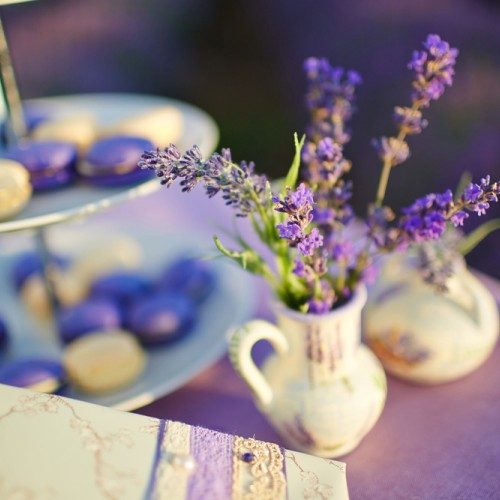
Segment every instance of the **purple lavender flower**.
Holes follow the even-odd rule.
[[[306,278],[308,271],[309,266],[305,266],[307,265],[302,261],[304,260],[297,259],[294,263],[294,267],[292,271],[295,275],[301,278]]]
[[[404,140],[393,137],[383,137],[378,140],[374,139],[372,143],[384,163],[387,163],[393,166],[403,163],[410,155],[408,144]]]
[[[319,232],[318,228],[313,228],[310,233],[306,236],[298,243],[297,247],[301,253],[305,256],[312,256],[315,249],[320,248],[323,244],[323,237]]]
[[[447,216],[453,205],[452,192],[449,190],[442,194],[430,194],[416,200],[410,207],[403,209],[404,216],[399,222],[399,227],[410,241],[415,242],[433,240],[437,240],[446,231]]]
[[[315,314],[324,314],[328,313],[331,309],[333,305],[330,300],[318,299],[312,299],[308,301],[308,313]]]
[[[471,183],[464,191],[455,204],[452,193],[450,189],[442,194],[430,194],[415,201],[413,205],[403,210],[404,215],[399,222],[399,227],[410,241],[415,242],[437,240],[445,231],[448,220],[456,227],[461,226],[468,215],[467,211],[483,215],[489,207],[489,202],[498,200],[500,193],[500,182],[491,183],[491,178],[487,176],[481,180],[480,185]]]
[[[181,155],[175,145],[171,145],[163,150],[144,152],[138,164],[139,168],[154,170],[157,176],[161,178],[161,183],[169,187],[178,179],[183,191],[190,192],[202,181],[208,196],[212,197],[221,192],[226,204],[234,207],[239,210],[238,216],[246,216],[257,209],[256,204],[266,206],[268,202],[266,193],[267,179],[254,173],[254,163],[241,162],[239,166],[232,162],[230,149],[223,149],[221,153],[214,153],[208,159],[204,159],[198,147],[194,146]]]
[[[317,248],[321,247],[323,243],[323,238],[318,229],[314,228],[308,232],[307,229],[313,219],[312,211],[314,202],[312,190],[301,183],[295,192],[287,188],[287,194],[283,200],[276,196],[271,199],[275,204],[274,210],[284,213],[289,217],[283,223],[276,226],[279,232],[280,238],[287,239],[296,246],[304,256],[311,256]]]
[[[350,134],[345,127],[345,122],[351,118],[354,111],[354,103],[355,89],[362,81],[360,75],[354,71],[346,71],[342,68],[333,68],[327,59],[309,58],[304,62],[304,68],[308,82],[308,88],[305,101],[307,109],[311,112],[312,122],[307,131],[308,136],[315,142],[325,137],[331,137],[337,144],[344,144],[350,140]]]
[[[461,210],[454,214],[450,217],[450,221],[452,222],[455,227],[463,226],[464,222],[469,216],[469,214]]]
[[[492,201],[497,202],[500,195],[500,182],[496,182],[492,184],[490,176],[487,176],[481,180],[479,184],[470,183],[469,185],[464,191],[460,198],[461,202],[468,211],[476,212],[479,216],[485,214]]]
[[[343,157],[342,146],[334,142],[329,136],[319,141],[317,145],[311,142],[306,143],[302,157],[307,164],[304,174],[310,185],[315,187],[315,196],[317,204],[313,212],[314,222],[320,226],[325,235],[333,232],[339,225],[345,225],[351,221],[354,213],[352,207],[347,203],[352,195],[352,181],[345,182],[341,177],[350,170],[351,164]]]
[[[423,45],[426,50],[422,51],[415,51],[411,60],[407,67],[415,72],[415,79],[413,83],[414,92],[412,95],[412,100],[417,107],[427,107],[431,100],[437,100],[443,93],[446,86],[451,86],[453,81],[454,69],[458,52],[457,48],[451,48],[449,44],[441,39],[438,35],[429,34]]]
[[[305,177],[311,185],[317,185],[321,188],[325,189],[329,189],[335,185],[338,179],[350,170],[351,164],[343,157],[342,146],[334,142],[329,136],[319,141],[317,145],[309,141],[305,144],[302,155],[303,161],[308,165],[304,172]]]
[[[316,208],[312,211],[313,216],[313,220],[317,225],[322,226],[329,226],[335,224],[337,213],[331,208],[327,207],[322,209]]]
[[[292,272],[297,276],[304,279],[310,285],[314,284],[315,277],[320,277],[326,274],[327,270],[327,255],[325,251],[321,252],[316,252],[312,257],[308,256],[300,259],[296,259],[294,263],[294,268]],[[306,259],[308,263],[304,262]]]
[[[306,107],[311,111],[321,108],[332,109],[337,105],[337,99],[352,102],[354,97],[355,88],[363,82],[358,72],[350,70],[346,72],[343,68],[337,67],[332,67],[326,58],[316,58],[310,57],[304,63],[304,68],[309,86],[308,92],[306,94]],[[350,115],[344,115],[345,118],[350,118]],[[346,107],[342,111],[347,112]]]
[[[407,135],[419,134],[428,125],[428,121],[422,118],[422,112],[416,109],[412,108],[396,106],[394,109],[393,118],[394,121],[400,130]]]
[[[334,262],[340,263],[343,267],[347,267],[352,265],[356,262],[354,248],[352,242],[348,240],[342,241],[336,241],[331,244],[330,255]]]
[[[314,314],[323,314],[328,313],[331,309],[337,298],[334,291],[329,283],[325,280],[321,280],[321,298],[315,297],[307,302],[308,306],[308,312]]]
[[[319,142],[316,148],[316,156],[319,162],[328,162],[337,163],[342,160],[342,150],[341,146],[333,142],[331,138],[327,137],[319,141]]]
[[[275,204],[274,210],[296,217],[301,220],[308,220],[307,225],[313,219],[310,215],[314,201],[312,189],[306,187],[305,183],[301,183],[295,192],[287,188],[287,194],[283,201],[277,196],[273,196],[272,200]]]
[[[280,224],[275,227],[279,230],[279,237],[285,239],[292,241],[302,241],[306,236],[300,225],[295,222],[287,221],[283,224]]]
[[[464,190],[463,197],[464,201],[468,203],[476,203],[480,197],[483,193],[483,192],[480,186],[476,184],[470,183],[468,187]]]

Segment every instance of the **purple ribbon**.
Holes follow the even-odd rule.
[[[215,500],[226,500],[232,497],[233,444],[234,436],[198,427],[192,427],[190,438],[190,448],[196,464],[194,472],[190,477],[187,496],[188,500],[197,500],[204,498]]]

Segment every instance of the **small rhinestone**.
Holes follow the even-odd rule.
[[[253,462],[255,456],[253,453],[247,452],[248,453],[243,453],[241,456],[242,461],[249,463]]]
[[[196,465],[194,458],[188,454],[178,454],[167,451],[162,451],[161,455],[163,459],[168,461],[172,466],[176,468],[180,468],[184,469],[189,472],[193,471]]]
[[[178,454],[173,457],[173,458],[171,462],[174,467],[180,467],[190,471],[194,470],[195,466],[195,462],[192,456],[190,455]]]

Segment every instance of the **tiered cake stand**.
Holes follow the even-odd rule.
[[[79,227],[68,223],[150,194],[159,189],[160,183],[156,177],[137,185],[127,188],[94,188],[82,183],[55,191],[34,195],[27,208],[13,219],[0,223],[0,251],[0,311],[12,332],[12,343],[5,357],[42,356],[59,356],[62,348],[57,341],[53,325],[43,325],[28,314],[12,286],[10,276],[13,262],[20,247],[16,239],[25,241],[27,236],[35,244],[42,257],[46,257],[50,250],[73,250],[82,245],[88,237],[115,231],[113,227],[96,227],[86,232]],[[237,269],[228,270],[224,262],[215,262],[214,267],[218,280],[218,286],[203,309],[195,330],[181,342],[149,351],[146,371],[133,385],[114,393],[101,396],[91,396],[70,388],[69,396],[117,408],[129,410],[142,406],[175,389],[219,358],[226,351],[225,334],[229,327],[248,318],[251,306],[251,292],[244,274],[233,276]],[[197,144],[204,154],[210,154],[218,142],[218,130],[214,122],[207,114],[193,106],[172,99],[134,94],[93,94],[49,98],[33,101],[33,105],[50,106],[51,111],[63,115],[81,112],[91,113],[101,126],[113,125],[115,121],[131,118],[135,115],[166,106],[174,107],[182,114],[182,131],[178,145],[182,150]],[[193,249],[198,243],[193,239],[179,236],[160,229],[154,232],[122,224],[122,231],[133,238],[142,246],[145,261],[150,268],[166,264],[168,258]],[[58,230],[59,240],[47,228],[57,224],[65,224]]]

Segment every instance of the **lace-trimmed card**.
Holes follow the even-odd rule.
[[[119,411],[56,396],[0,385],[0,499],[91,499],[122,500],[126,499],[191,500],[243,500],[348,499],[345,471],[345,464],[286,450],[274,444],[213,431],[176,422],[156,419]]]

